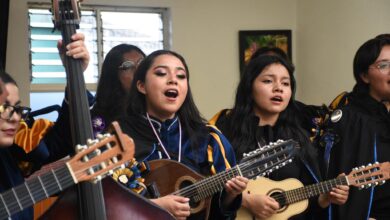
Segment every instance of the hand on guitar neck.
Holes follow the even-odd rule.
[[[228,195],[224,197],[222,203],[224,203],[222,209],[227,207],[229,203],[247,187],[248,180],[264,174],[269,173],[289,163],[298,150],[297,143],[292,140],[281,141],[265,147],[266,148],[256,150],[247,154],[239,164],[229,169],[205,178],[184,165],[175,161],[169,160],[161,160],[149,161],[150,172],[146,174],[144,183],[147,187],[153,185],[153,192],[151,196],[156,197],[162,196],[163,197],[151,200],[166,209],[179,219],[183,219],[186,217],[197,219],[207,219],[210,213],[211,197],[224,189]],[[178,210],[181,203],[182,210]]]
[[[250,212],[257,219],[284,219],[283,217],[279,218],[277,217],[279,212],[283,212],[284,208],[280,206],[278,201],[269,194],[259,194],[255,191],[251,189],[252,193],[243,193],[243,199],[242,206]],[[340,205],[344,204],[347,201],[349,192],[349,186],[345,185],[338,185],[331,188],[331,192],[322,193],[318,198],[318,205],[323,208],[329,207],[330,203]],[[272,181],[272,184],[266,184],[275,189],[278,188],[283,188],[279,185],[276,185],[282,182],[276,182]],[[259,185],[267,187],[260,183],[256,184]],[[346,175],[342,174],[338,176],[340,177]],[[287,181],[286,183],[282,185],[288,185]]]
[[[343,174],[334,179],[329,180],[306,186],[296,179],[291,178],[281,181],[275,181],[265,178],[261,178],[249,182],[246,192],[244,192],[242,208],[238,212],[237,219],[241,220],[250,219],[257,219],[278,220],[287,219],[306,210],[308,206],[308,199],[319,195],[323,195],[323,201],[319,201],[325,208],[330,203],[339,204],[343,204],[347,201],[349,192],[348,191],[350,185],[361,189],[365,189],[383,184],[388,179],[390,179],[390,162],[384,162],[382,163],[369,164],[366,166],[362,166],[358,168],[354,168],[347,176]],[[275,201],[279,204],[279,208],[272,207],[273,211],[264,212],[264,210],[260,210],[260,205],[264,198],[268,199],[272,198],[271,202],[265,203],[270,207],[272,202]]]
[[[349,194],[349,186],[345,185],[338,185],[335,187],[331,189],[333,190],[329,192],[324,194],[321,194],[318,199],[318,203],[320,207],[325,208],[329,206],[331,204],[341,205],[345,204],[348,198]],[[341,174],[337,177],[345,176],[344,172],[343,174]]]

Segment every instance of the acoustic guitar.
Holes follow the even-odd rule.
[[[97,140],[89,140],[87,145],[77,145],[78,153],[63,165],[58,168],[47,171],[43,174],[30,179],[20,185],[6,191],[0,194],[0,219],[4,219],[8,218],[14,214],[21,211],[46,198],[82,181],[90,181],[97,182],[109,173],[123,164],[133,159],[134,153],[134,144],[133,140],[122,132],[118,124],[115,122],[113,123],[114,135],[108,134],[99,136]]]
[[[368,164],[368,166],[362,166],[358,168],[354,168],[347,176],[342,176],[329,180],[308,186],[304,186],[299,180],[293,178],[280,181],[274,181],[267,178],[259,178],[248,183],[248,187],[244,193],[253,194],[260,194],[267,195],[275,199],[279,203],[280,207],[276,214],[266,220],[284,220],[301,213],[307,209],[308,205],[308,199],[321,194],[330,192],[335,187],[338,185],[342,185],[358,187],[360,189],[364,189],[383,184],[386,180],[390,178],[390,162],[385,162],[383,163]],[[237,214],[237,219],[242,220],[251,220],[256,218],[252,214],[247,208],[242,207]]]
[[[227,181],[237,176],[242,176],[251,179],[257,176],[267,174],[292,161],[293,156],[295,155],[298,148],[298,143],[290,139],[286,141],[279,141],[266,146],[264,148],[256,150],[244,155],[242,161],[237,165],[228,170],[216,174],[210,177],[205,178],[188,167],[178,162],[170,160],[157,160],[149,162],[150,171],[145,177],[145,184],[153,189],[155,197],[164,196],[170,194],[186,197],[190,199],[191,213],[189,219],[207,219],[209,215],[211,198],[214,194],[222,190]]]

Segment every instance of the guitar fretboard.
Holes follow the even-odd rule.
[[[18,186],[6,191],[0,195],[0,219],[4,219],[9,217],[18,212],[26,208],[31,206],[37,202],[49,197],[54,194],[59,192],[75,183],[69,170],[67,166],[64,166],[57,169],[52,170],[45,174],[31,179]]]
[[[287,191],[284,192],[284,195],[286,204],[290,204],[301,201],[306,199],[311,198],[320,194],[326,193],[331,191],[332,189],[338,185],[348,185],[347,179],[346,175],[341,177],[319,183]],[[280,198],[280,195],[276,195],[274,198],[279,202]]]
[[[237,176],[241,176],[249,178],[253,178],[253,176],[261,175],[268,170],[272,169],[275,165],[280,165],[290,157],[278,148],[265,152],[230,169],[216,174],[216,175],[206,178],[191,185],[183,188],[172,194],[177,195],[189,198],[193,201],[197,202],[210,197],[217,192],[223,189],[227,181]]]

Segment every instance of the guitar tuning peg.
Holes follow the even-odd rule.
[[[94,140],[91,139],[87,139],[87,145],[93,145],[94,141]]]
[[[103,139],[104,136],[101,134],[97,134],[96,136],[99,140]]]
[[[358,167],[353,168],[354,171],[357,171],[358,169]]]
[[[381,185],[385,183],[387,181],[384,180],[380,181],[379,185],[380,184]]]
[[[101,154],[101,150],[99,149],[98,149],[94,150],[94,151],[96,155],[100,155]]]
[[[379,185],[379,183],[377,182],[375,182],[375,186]]]
[[[361,190],[365,188],[365,185],[362,185],[357,189]]]
[[[372,164],[370,163],[366,166],[372,166]]]
[[[360,168],[364,169],[365,167],[363,164]]]
[[[378,165],[380,163],[377,161],[373,164]]]
[[[100,181],[101,181],[102,177],[103,176],[100,175],[96,176],[96,177],[93,182],[95,184]]]
[[[113,170],[109,170],[108,173],[108,175],[113,175],[114,171]]]
[[[79,152],[83,151],[83,150],[87,149],[87,146],[78,144],[77,146],[76,144],[76,151]]]
[[[373,185],[370,183],[366,185],[366,188],[369,188]]]
[[[110,137],[112,135],[110,133],[106,133],[102,136],[106,137]]]
[[[275,170],[279,169],[280,168],[277,164],[277,166],[275,166]]]
[[[117,157],[113,157],[112,160],[113,163],[117,163],[118,162],[118,158]]]

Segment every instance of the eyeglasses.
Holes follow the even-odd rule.
[[[378,69],[381,73],[385,74],[389,72],[390,70],[390,61],[379,61],[378,63],[374,64],[375,65],[370,67],[370,68],[374,68]]]
[[[14,106],[7,104],[2,104],[4,105],[0,105],[0,118],[4,120],[8,120],[11,119],[11,118],[14,113],[18,114],[21,118],[22,120],[26,120],[31,110],[29,107],[21,106]]]
[[[123,70],[133,69],[133,70],[137,68],[140,63],[141,63],[143,59],[140,59],[136,62],[128,60],[123,62],[118,68],[118,69]]]

